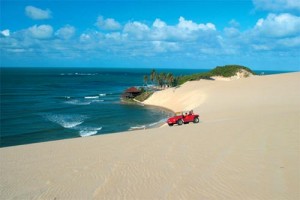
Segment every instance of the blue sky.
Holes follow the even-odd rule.
[[[113,0],[109,1],[105,0],[41,0],[37,1],[13,0],[1,0],[0,37],[0,52],[1,66],[48,67],[107,67],[170,68],[212,68],[219,65],[234,64],[244,65],[253,69],[276,70],[300,70],[300,0],[186,0],[164,1],[152,0]]]

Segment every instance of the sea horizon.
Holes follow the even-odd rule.
[[[48,66],[44,67],[38,66],[0,66],[0,70],[3,69],[42,69],[40,70],[47,69],[70,69],[74,70],[79,69],[86,69],[97,70],[95,69],[102,70],[126,70],[126,69],[130,70],[134,69],[141,70],[148,70],[148,76],[150,73],[152,69],[157,70],[161,72],[170,72],[186,70],[190,72],[191,71],[199,72],[200,73],[209,71],[218,66],[217,66],[210,68],[196,68],[190,67],[192,68],[186,67],[178,68],[158,67],[96,67],[90,66],[86,67],[82,66],[75,67],[71,66]],[[286,73],[300,72],[300,70],[288,70],[266,69],[253,69],[250,67],[251,70],[258,75],[268,75]]]

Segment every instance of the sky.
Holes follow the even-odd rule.
[[[236,64],[243,65],[255,70],[267,70],[300,71],[300,0],[172,0],[80,0],[1,0],[0,11],[0,67],[94,67],[163,68],[179,68],[208,69],[229,64]]]

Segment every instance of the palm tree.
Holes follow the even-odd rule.
[[[152,83],[153,83],[156,78],[156,73],[155,69],[152,69],[150,76],[150,79]]]
[[[146,75],[144,75],[144,82],[146,86],[148,82],[148,76]]]
[[[157,83],[157,85],[159,85],[162,89],[163,83],[163,79],[161,74],[156,74],[155,79]]]
[[[162,86],[165,87],[166,85],[167,76],[166,73],[164,73],[164,72],[160,74],[162,81]]]
[[[168,84],[168,85],[172,87],[173,86],[174,78],[173,74],[172,73],[168,73],[167,76],[167,80],[166,80]]]

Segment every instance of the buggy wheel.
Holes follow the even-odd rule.
[[[174,125],[175,124],[168,124],[170,127]]]
[[[182,119],[179,119],[177,122],[178,125],[182,125],[183,123]]]
[[[194,123],[198,123],[199,122],[199,118],[197,117],[195,117],[193,121]]]

